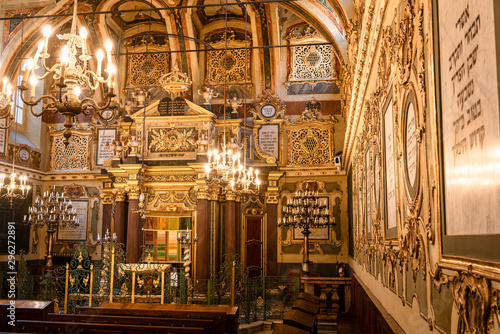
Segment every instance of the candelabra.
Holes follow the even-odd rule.
[[[66,227],[71,227],[73,228],[79,226],[79,222],[77,217],[76,210],[73,206],[71,200],[67,200],[64,194],[55,192],[55,185],[53,190],[44,192],[42,197],[38,196],[34,205],[29,207],[28,211],[28,215],[24,215],[24,219],[23,222],[31,227],[40,227],[47,226],[48,239],[48,243],[46,261],[46,268],[51,269],[53,265],[52,260],[52,252],[53,236],[57,228]]]
[[[191,269],[191,251],[192,241],[196,243],[198,239],[196,233],[193,241],[190,237],[191,231],[187,230],[185,235],[180,232],[178,233],[177,240],[184,245],[184,261],[183,265],[185,270],[185,275],[187,282],[187,305],[192,303],[193,296],[192,296],[194,288],[193,287],[191,275],[190,273]]]
[[[65,145],[68,145],[74,118],[81,113],[88,115],[93,109],[101,119],[106,120],[113,118],[117,105],[112,98],[116,95],[112,92],[114,88],[113,76],[116,72],[111,56],[112,44],[108,39],[105,44],[107,55],[107,66],[105,70],[108,74],[105,80],[101,71],[104,54],[101,50],[97,51],[97,68],[95,72],[88,69],[89,60],[93,57],[87,53],[87,29],[81,28],[80,35],[76,35],[76,24],[77,0],[75,0],[71,32],[56,36],[62,40],[68,40],[62,50],[60,62],[49,68],[45,61],[51,56],[48,52],[48,41],[51,34],[51,28],[47,25],[43,30],[44,39],[38,44],[38,48],[33,59],[29,59],[26,64],[26,70],[21,84],[18,88],[21,92],[21,98],[24,103],[29,106],[32,114],[37,117],[42,116],[45,112],[60,113],[65,116],[64,130]],[[42,80],[50,76],[57,80],[56,85],[58,89],[58,98],[51,95],[44,95],[35,100],[35,86],[38,80]],[[80,101],[81,86],[89,87],[91,91],[96,91],[100,84],[109,84],[109,90],[103,101],[98,102],[88,96]],[[40,57],[45,74],[39,77],[33,73],[38,67],[38,61]],[[24,92],[28,90],[27,83],[28,79],[31,85],[31,93],[28,101],[24,96]],[[35,112],[32,108],[43,101],[42,109],[40,113]],[[105,108],[114,111],[108,116],[102,115]],[[81,48],[81,54],[77,57],[77,48]]]
[[[285,201],[282,206],[282,218],[278,220],[278,227],[295,228],[302,228],[301,232],[304,236],[304,256],[302,266],[303,275],[308,277],[310,272],[309,267],[309,237],[311,228],[327,228],[335,224],[334,220],[330,216],[328,208],[326,204],[321,204],[319,200],[319,195],[318,191],[307,191],[307,186],[304,192],[300,191],[296,191],[291,199],[283,200]]]
[[[29,192],[31,187],[27,184],[26,186],[27,176],[19,176],[19,184],[16,183],[16,174],[13,168],[13,173],[9,176],[10,180],[9,184],[4,183],[6,175],[2,173],[0,176],[0,198],[5,198],[5,197],[9,198],[11,206],[12,208],[12,202],[14,198],[22,199],[26,198]]]
[[[110,233],[108,228],[102,239],[101,238],[101,237],[98,232],[97,234],[97,238],[95,243],[92,243],[92,246],[100,244],[106,244],[112,241],[116,241],[117,240],[117,236],[114,232],[112,237],[110,237]]]

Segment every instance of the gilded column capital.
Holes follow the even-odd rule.
[[[265,196],[266,200],[266,204],[278,204],[279,198],[279,194],[276,192],[266,192]]]
[[[126,201],[126,195],[127,195],[125,191],[123,190],[119,190],[115,192],[115,197],[117,202],[118,201],[122,202]]]
[[[105,205],[113,204],[114,198],[114,197],[113,193],[104,192],[100,194],[100,198],[102,199],[102,204]]]
[[[227,190],[225,194],[225,200],[228,201],[235,201],[236,199],[236,195],[233,191],[229,190]]]
[[[220,200],[220,197],[218,192],[213,191],[213,188],[212,191],[209,191],[208,196],[208,200],[212,201],[216,201]]]
[[[197,199],[208,199],[209,195],[209,187],[207,186],[197,186],[195,187],[196,195]]]
[[[127,188],[127,192],[129,200],[138,200],[140,195],[140,192],[138,188]]]

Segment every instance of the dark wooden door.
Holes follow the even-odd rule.
[[[246,227],[245,250],[245,265],[249,270],[249,275],[253,277],[262,275],[262,248],[263,244],[262,239],[262,217],[246,217]]]

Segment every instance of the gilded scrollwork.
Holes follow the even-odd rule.
[[[493,305],[492,301],[498,294],[498,292],[493,293],[490,280],[486,278],[474,273],[470,265],[468,270],[456,273],[452,281],[454,303],[458,310],[459,316],[458,333],[489,333],[493,325]]]
[[[147,182],[195,182],[197,178],[196,175],[146,175],[144,181]]]
[[[196,200],[190,191],[167,191],[165,192],[155,192],[153,196],[148,196],[147,209],[151,211],[160,211],[164,210],[169,211],[189,211],[196,210]]]
[[[190,152],[196,150],[198,137],[198,132],[196,128],[150,128],[148,135],[148,150],[153,153],[162,152]]]

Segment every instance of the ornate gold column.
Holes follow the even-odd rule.
[[[117,237],[117,241],[120,243],[126,244],[127,211],[126,194],[124,190],[118,190],[115,194],[116,207],[115,208],[114,226],[111,227],[111,235],[116,232]]]
[[[230,191],[227,191],[225,197],[226,202],[225,217],[225,243],[224,254],[239,254],[239,230],[238,217],[236,211],[236,197],[234,193]]]
[[[267,214],[266,227],[266,264],[264,268],[264,275],[269,276],[278,276],[277,259],[278,234],[277,223],[278,213],[279,191],[278,181],[284,173],[279,171],[269,172],[268,179],[268,187],[266,193],[266,210]]]
[[[127,263],[136,263],[139,261],[141,254],[141,249],[143,237],[142,234],[142,224],[140,214],[133,211],[138,210],[139,190],[140,189],[134,188],[127,189],[128,195],[128,217],[126,245]]]
[[[211,213],[208,197],[209,188],[205,185],[198,186],[197,193],[197,221],[196,232],[199,240],[196,242],[195,263],[195,279],[210,279],[210,246],[211,238],[210,211]]]
[[[112,219],[114,197],[112,192],[104,192],[99,195],[101,196],[103,209],[102,214],[102,229],[100,233],[102,237],[103,236],[105,235],[106,231],[109,231],[112,236],[113,230],[113,229],[111,225]]]

